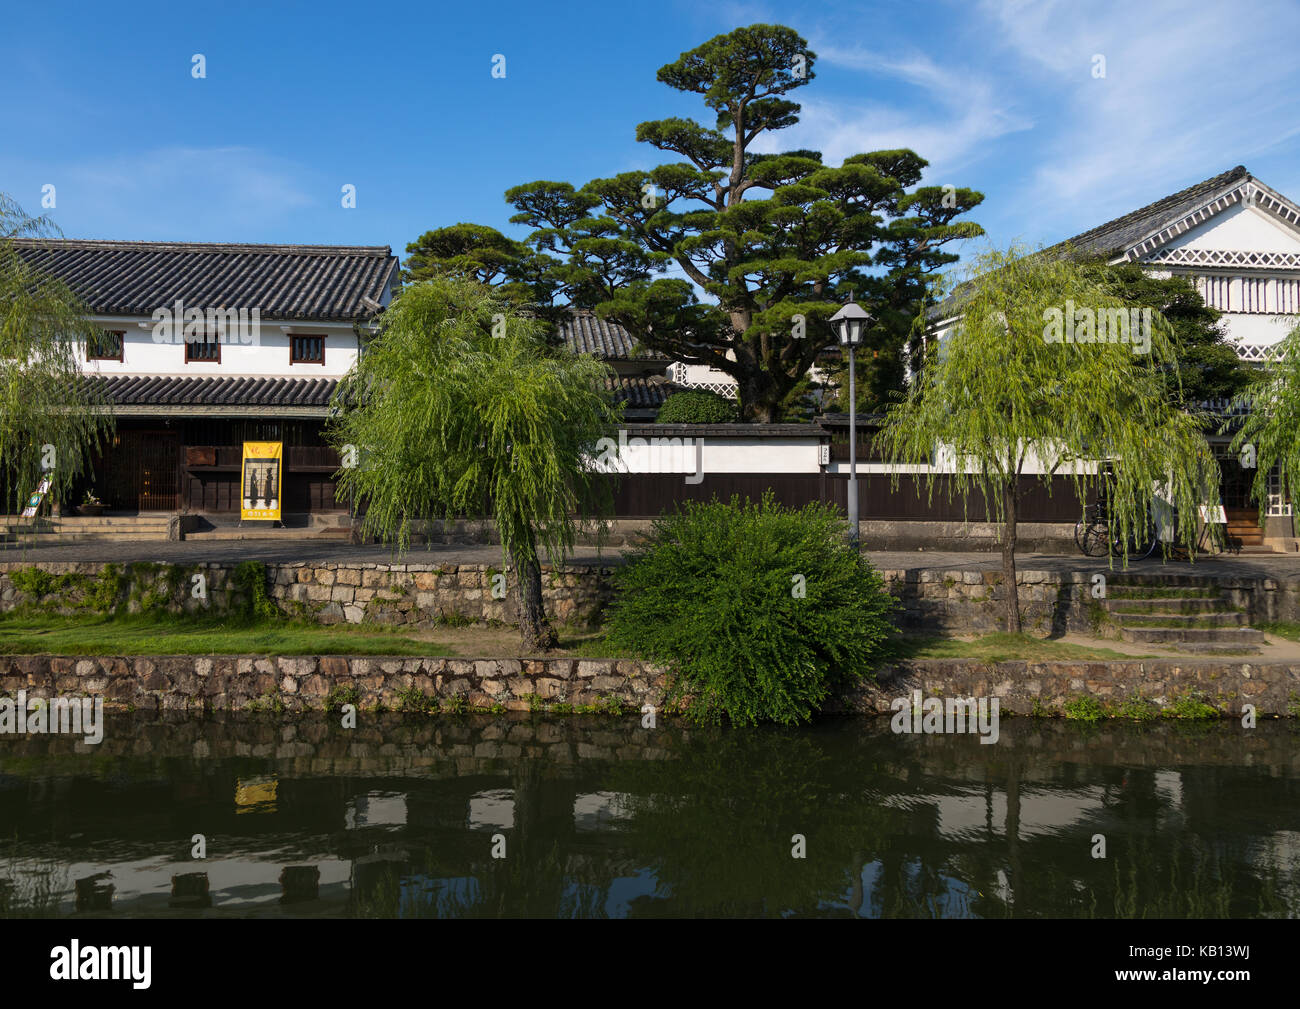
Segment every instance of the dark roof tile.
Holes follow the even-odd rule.
[[[574,310],[559,323],[559,333],[565,344],[573,353],[586,354],[605,359],[667,360],[666,356],[659,352],[643,348],[638,349],[635,338],[624,328],[613,322],[601,319],[591,312]]]
[[[375,315],[364,299],[379,302],[387,285],[395,279],[398,264],[389,247],[313,246],[26,239],[13,242],[29,265],[62,279],[99,315],[149,315],[159,307],[171,308],[178,299],[195,308],[258,309],[263,319],[357,321]]]
[[[1064,243],[1085,254],[1113,256],[1118,254],[1148,235],[1174,223],[1224,190],[1229,190],[1249,177],[1248,169],[1239,165],[1228,171],[1187,188],[1078,235]]]
[[[623,402],[631,409],[657,409],[672,392],[677,391],[677,387],[668,382],[652,382],[642,377],[619,376],[612,374],[606,376],[606,388],[614,393],[615,402]]]
[[[264,406],[324,407],[328,405],[338,381],[331,379],[232,377],[122,376],[107,376],[90,379],[101,384],[110,400],[117,406]]]

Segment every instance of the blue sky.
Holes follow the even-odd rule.
[[[538,179],[584,181],[658,163],[658,152],[633,140],[637,122],[677,115],[705,118],[701,104],[656,82],[657,68],[715,34],[758,21],[785,23],[802,33],[817,56],[815,81],[797,94],[804,120],[764,148],[810,147],[834,164],[856,152],[909,145],[931,162],[927,183],[970,186],[987,194],[974,216],[995,244],[1054,242],[1241,163],[1276,190],[1300,200],[1300,66],[1292,55],[1300,14],[1295,0],[1068,2],[699,3],[674,0],[647,5],[599,3],[343,4],[326,1],[307,4],[32,4],[9,9],[0,48],[0,99],[5,125],[0,151],[0,189],[39,213],[43,185],[56,186],[57,206],[49,212],[67,236],[82,238],[391,245],[396,253],[426,229],[469,220],[517,234],[502,195],[509,186]],[[356,210],[339,205],[344,184],[356,185]],[[190,76],[195,53],[206,57],[206,79]],[[506,56],[506,78],[491,77],[493,55]],[[1105,77],[1094,77],[1095,55],[1105,56]]]

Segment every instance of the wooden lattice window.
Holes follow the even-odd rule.
[[[291,364],[317,364],[324,365],[325,361],[324,336],[318,335],[290,335]]]
[[[221,363],[221,343],[214,338],[209,338],[199,342],[185,342],[185,363]]]
[[[121,362],[123,358],[124,332],[100,330],[89,338],[87,348],[87,360],[111,360]]]

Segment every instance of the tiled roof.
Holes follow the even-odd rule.
[[[304,379],[239,377],[117,376],[92,378],[99,383],[116,406],[214,406],[323,407],[328,405],[338,382],[332,379]]]
[[[1179,220],[1203,204],[1209,202],[1221,191],[1231,189],[1248,178],[1249,174],[1244,166],[1239,166],[1078,235],[1064,243],[1083,253],[1097,255],[1116,255],[1153,232]]]
[[[374,316],[388,281],[395,277],[398,264],[389,247],[352,247],[27,239],[14,241],[20,253],[32,266],[61,278],[98,314],[149,315],[159,307],[172,307],[178,299],[191,307],[206,309],[259,309],[261,318],[353,321]]]
[[[606,388],[614,393],[615,402],[624,402],[629,409],[657,409],[672,392],[677,391],[677,387],[667,382],[651,382],[641,377],[618,376],[611,373],[606,378]]]
[[[588,354],[603,359],[667,360],[666,356],[658,352],[643,348],[638,351],[635,338],[622,327],[615,323],[601,319],[591,312],[575,310],[559,323],[559,333],[565,344],[573,353]]]
[[[1133,246],[1148,236],[1182,220],[1188,215],[1221,195],[1234,189],[1250,177],[1246,167],[1239,166],[1077,235],[1072,238],[1043,250],[1045,254],[1060,253],[1068,246],[1076,253],[1110,259]],[[935,320],[955,315],[964,298],[968,282],[959,285],[945,298],[930,308],[927,313],[928,319]]]
[[[99,383],[116,406],[216,406],[327,407],[338,384],[335,379],[226,377],[141,376],[98,376],[89,380]],[[630,409],[657,409],[677,387],[665,382],[653,382],[640,377],[617,376],[611,373],[606,376],[606,388],[615,394],[615,401],[625,402]]]

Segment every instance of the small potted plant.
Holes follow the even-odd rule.
[[[92,491],[87,491],[84,499],[78,509],[79,513],[86,516],[98,516],[102,515],[105,509],[104,505]]]

